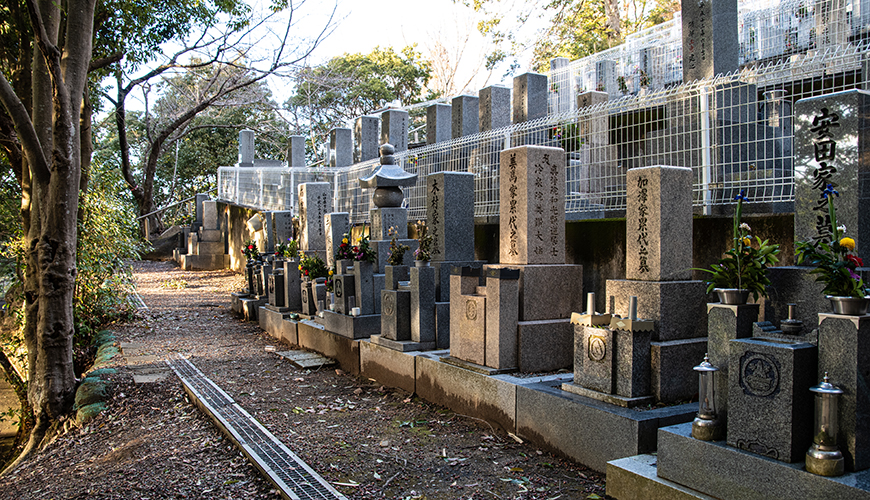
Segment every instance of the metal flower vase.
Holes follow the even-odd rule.
[[[720,302],[725,305],[742,305],[747,303],[749,298],[750,290],[746,289],[728,288],[717,288],[713,290],[718,294]]]
[[[870,297],[860,298],[856,297],[826,296],[830,300],[832,304],[834,314],[857,316],[866,315],[870,309]]]

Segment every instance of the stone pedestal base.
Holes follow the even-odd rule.
[[[709,362],[719,370],[714,379],[716,400],[717,415],[722,422],[727,422],[728,400],[728,380],[731,340],[752,337],[753,329],[753,323],[757,321],[760,307],[758,304],[732,305],[726,305],[719,303],[707,304],[708,328],[707,354],[709,358]]]
[[[326,330],[341,336],[353,339],[367,338],[374,334],[380,333],[381,321],[381,316],[375,314],[371,315],[351,316],[340,314],[328,310],[323,312],[322,324]]]
[[[579,385],[572,383],[562,383],[562,390],[608,403],[629,408],[654,404],[655,400],[652,396],[632,397],[626,397],[615,394],[610,394],[587,389]]]
[[[536,265],[517,265],[499,264],[484,266],[484,270],[493,269],[516,269],[520,270],[519,285],[519,309],[518,313],[519,321],[532,321],[570,318],[572,312],[585,310],[583,291],[583,267],[579,265],[566,264]]]
[[[707,333],[706,294],[703,281],[652,281],[606,280],[606,295],[608,299],[608,312],[624,317],[628,315],[630,296],[638,296],[637,317],[641,319],[654,320],[655,324],[652,340],[661,341],[705,337]]]
[[[435,279],[435,300],[439,302],[449,302],[450,298],[450,281],[451,269],[454,267],[469,267],[480,270],[487,261],[472,261],[442,261],[438,262],[434,261],[430,262],[430,266],[435,270],[434,281]]]
[[[532,321],[518,321],[517,326],[517,341],[518,345],[517,354],[518,364],[520,372],[529,373],[553,371],[571,367],[573,362],[573,327],[568,319],[556,319],[554,320]]]
[[[199,255],[191,254],[179,255],[179,265],[184,270],[219,270],[229,268],[230,262],[230,255],[222,254]]]
[[[495,375],[516,372],[518,368],[493,368],[474,363],[466,360],[457,358],[453,356],[444,356],[440,358],[442,362],[466,369],[474,372],[486,375]]]
[[[240,298],[242,315],[246,321],[258,321],[258,313],[259,307],[266,305],[267,301],[265,297],[259,298],[253,296],[244,298]]]

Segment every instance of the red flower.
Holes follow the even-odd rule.
[[[309,271],[307,270],[305,270],[304,273],[305,276],[308,276],[309,275]]]
[[[252,250],[254,248],[253,245],[249,245],[248,248],[250,250]]]
[[[863,267],[863,260],[860,258],[854,255],[849,254],[845,256],[845,259],[851,262],[857,267]]]

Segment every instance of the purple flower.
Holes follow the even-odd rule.
[[[851,269],[847,268],[848,271],[851,277],[856,281],[862,280],[860,279],[862,278]]]

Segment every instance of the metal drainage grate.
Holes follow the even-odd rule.
[[[172,370],[176,373],[188,392],[272,483],[276,485],[285,497],[295,500],[310,499],[347,499],[284,445],[238,404],[224,391],[206,376],[187,359],[180,358],[166,361]]]

